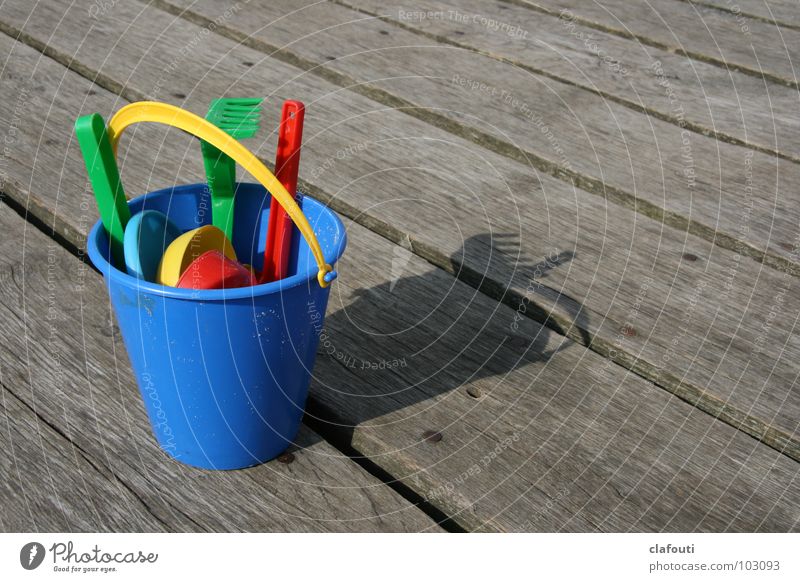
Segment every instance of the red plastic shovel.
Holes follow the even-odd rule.
[[[288,99],[283,104],[275,166],[276,176],[290,194],[296,197],[304,115],[304,106],[302,102]],[[271,201],[263,268],[260,283],[266,283],[284,278],[288,271],[288,261],[293,225],[292,221],[274,197]]]
[[[255,285],[257,282],[251,271],[236,261],[230,259],[218,250],[210,250],[197,257],[186,269],[182,274],[176,287],[196,290],[201,289],[213,289],[234,288]]]

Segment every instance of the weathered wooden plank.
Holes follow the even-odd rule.
[[[656,382],[691,403],[799,460],[797,395],[792,386],[799,366],[792,317],[770,315],[796,313],[795,279],[750,263],[741,257],[622,209],[605,205],[602,200],[465,142],[355,95],[345,94],[317,77],[301,76],[269,100],[302,95],[309,105],[308,128],[331,128],[308,134],[303,156],[307,188],[342,210],[452,272],[516,308],[523,303],[530,314]],[[220,93],[252,95],[299,75],[296,69],[271,60],[258,67],[259,53],[211,35],[214,49],[209,53],[196,45],[192,60],[183,62],[170,78],[170,87],[199,112]],[[157,12],[153,18],[118,7],[113,22],[123,28],[107,30],[83,44],[94,48],[113,75],[107,85],[127,83],[122,91],[135,97],[157,86],[164,68],[139,41],[168,26],[170,43],[157,54],[174,53],[206,34],[182,20],[165,24]],[[168,168],[172,182],[198,178],[189,162],[197,163],[196,144],[173,138],[163,143],[163,135],[140,133],[126,161],[126,183],[139,192],[170,182],[154,171],[152,152],[159,151],[158,168]],[[79,191],[85,184],[77,148],[70,148],[60,166],[62,191]],[[48,120],[54,132],[67,134],[79,104],[47,92],[50,112],[72,111]],[[36,68],[44,80],[56,64],[24,68],[35,52],[21,48],[14,60],[24,72]],[[230,77],[212,75],[199,87],[196,82],[220,53],[225,57],[214,70],[230,70]],[[87,110],[111,111],[114,99],[88,95]],[[34,150],[23,143],[16,154],[22,174]],[[42,31],[54,46],[71,47],[72,37]],[[70,60],[89,72],[96,56],[81,53]],[[75,87],[71,93],[86,94],[88,83],[53,71]],[[572,259],[557,269],[545,261],[552,253]],[[274,127],[278,107],[266,109],[268,127]],[[72,224],[79,224],[85,215],[75,205]],[[426,196],[409,199],[407,192],[419,192],[424,183]],[[40,120],[28,121],[37,135],[42,132]],[[39,209],[47,217],[54,215],[44,202]],[[6,101],[14,104],[17,95],[10,89]],[[42,23],[30,17],[31,31]],[[72,198],[60,203],[66,212]],[[43,170],[35,166],[33,180]],[[264,154],[271,158],[271,143]]]
[[[3,402],[15,431],[3,433],[3,465],[9,467],[9,477],[3,488],[2,527],[17,530],[234,531],[414,531],[439,529],[430,518],[321,439],[315,432],[304,427],[291,448],[295,460],[288,464],[276,461],[243,471],[203,471],[179,464],[160,451],[154,439],[115,325],[111,324],[109,302],[101,277],[4,205],[0,205],[0,296]],[[15,476],[32,484],[24,492]],[[38,439],[23,443],[38,427]],[[59,175],[53,171],[50,183],[55,187]],[[36,419],[32,424],[26,411],[35,411]],[[22,434],[21,422],[32,425]]]
[[[514,0],[515,3],[553,13],[569,10],[583,21],[600,29],[689,56],[696,59],[735,69],[798,89],[796,65],[800,56],[800,31],[777,27],[773,24],[756,20],[743,21],[732,14],[727,14],[714,8],[671,0],[654,4],[645,0],[600,0],[589,2],[578,0]]]
[[[694,4],[714,7],[733,16],[741,26],[748,24],[750,19],[755,18],[783,26],[800,28],[800,12],[797,0],[683,0]]]
[[[603,97],[688,129],[795,161],[800,160],[800,123],[797,113],[800,108],[800,95],[795,89],[763,81],[752,76],[726,69],[580,25],[566,17],[544,14],[513,4],[487,4],[478,0],[443,0],[421,3],[352,0],[353,7],[368,14],[384,17],[435,39],[495,56],[527,70],[569,82]],[[328,4],[314,4],[303,10],[303,21],[320,11],[330,12],[327,18],[346,22],[355,16],[342,7],[333,7]],[[350,27],[373,32],[371,26],[360,22]],[[338,27],[334,34],[341,36],[348,27]]]
[[[419,46],[419,38],[405,30],[384,31],[388,24],[364,22],[348,29],[357,46],[376,47],[351,53],[338,36],[337,20],[321,23],[302,18],[280,20],[289,35],[280,38],[280,31],[265,27],[273,20],[264,4],[254,14],[268,13],[265,20],[233,12],[224,22],[233,36],[271,55],[275,46],[289,46],[287,59],[327,77],[318,67],[347,76],[335,80],[344,87],[363,87],[366,95],[535,168],[570,181],[587,190],[645,214],[776,267],[800,273],[791,245],[799,215],[800,201],[793,190],[780,187],[800,181],[800,166],[711,139],[662,121],[647,118],[634,111],[577,88],[518,69],[485,56],[463,52],[447,45]],[[192,5],[208,25],[221,20],[224,7],[208,2]],[[314,42],[294,43],[288,39],[314,35]]]
[[[4,477],[0,485],[0,532],[81,531],[164,531],[164,524],[148,511],[147,507],[112,474],[101,469],[66,437],[40,418],[32,408],[24,404],[4,385],[0,390],[0,412],[3,428],[0,440],[0,468]],[[1,355],[3,360],[20,356],[4,350]],[[9,211],[6,207],[0,207],[0,217]]]
[[[356,429],[352,442],[442,508],[455,512],[463,526],[478,529],[676,529],[789,529],[797,516],[790,476],[798,465],[726,426],[712,420],[644,382],[531,321],[523,319],[512,333],[513,313],[413,256],[395,274],[394,284],[384,275],[398,256],[388,242],[358,226],[350,225],[351,249],[369,249],[342,262],[338,304],[331,306],[314,393],[317,415],[333,409]],[[109,325],[100,309],[83,309],[81,330],[69,319],[59,331],[66,345],[46,343],[38,332],[39,318],[28,318],[24,332],[9,328],[3,343],[19,354],[12,337],[29,337],[35,377],[44,369],[88,358],[95,415],[87,414],[86,405],[68,404],[69,418],[90,417],[69,427],[79,440],[80,427],[100,422],[101,441],[116,474],[125,475],[118,437],[120,423],[127,427],[125,442],[133,443],[151,480],[163,475],[166,483],[150,483],[150,488],[162,492],[178,480],[193,476],[193,471],[165,460],[149,441],[143,413],[139,408],[119,342],[114,342],[115,358],[104,341],[91,338]],[[24,288],[42,289],[52,245],[34,231],[24,238]],[[58,256],[55,280],[71,279],[85,305],[101,306],[103,289],[93,272],[83,274],[76,260]],[[258,488],[283,477],[296,489],[319,481],[318,471],[330,472],[327,462],[312,465],[316,475],[282,475],[278,463],[245,485],[234,478],[235,490]],[[87,386],[68,384],[54,403],[50,390],[35,395],[47,411]],[[420,440],[427,426],[447,435],[440,444]],[[221,474],[198,472],[192,487],[204,493],[203,485]],[[23,313],[44,313],[48,308],[26,298]],[[213,490],[227,502],[235,494],[216,481]],[[119,395],[104,393],[116,374],[122,384]],[[708,461],[722,456],[719,472],[708,473]],[[2,248],[6,261],[19,260],[12,248]],[[478,389],[486,396],[473,401],[467,392]],[[324,458],[329,452],[311,449],[303,452]],[[667,474],[674,491],[662,492]],[[82,349],[79,334],[94,340]],[[114,411],[125,411],[126,419],[121,423]],[[104,412],[105,398],[117,404]],[[668,442],[661,438],[665,432],[676,435]],[[347,280],[358,282],[358,288],[348,288]],[[303,456],[288,467],[302,466]],[[349,482],[333,475],[341,487]]]
[[[789,383],[774,381],[773,365],[786,370],[790,379],[796,372],[794,358],[766,350],[754,355],[750,341],[783,346],[792,336],[794,322],[787,318],[776,327],[769,315],[778,291],[794,287],[796,280],[744,261],[738,252],[728,252],[662,227],[661,223],[607,205],[596,198],[503,160],[480,152],[468,160],[461,148],[472,150],[446,134],[407,120],[392,121],[392,113],[365,114],[376,106],[354,98],[326,112],[333,89],[325,83],[321,98],[314,77],[297,79],[316,106],[321,125],[336,129],[316,134],[304,153],[313,186],[348,202],[358,212],[385,201],[368,219],[389,223],[383,230],[412,240],[426,257],[445,267],[453,257],[471,267],[478,285],[488,275],[499,298],[510,286],[513,305],[526,296],[559,318],[559,326],[604,352],[693,402],[800,458],[800,450],[792,434],[796,431],[799,405]],[[751,188],[766,176],[753,177],[764,158],[755,163],[752,152],[733,147],[745,160],[730,156],[727,161],[746,186],[726,188],[726,198],[737,192],[748,200],[736,208],[737,230],[766,230],[771,220],[757,217]],[[545,290],[529,283],[536,267],[553,248],[577,255],[572,267],[549,275]],[[292,74],[271,60],[251,70],[239,85],[246,94],[249,84],[269,86]],[[452,210],[433,210],[424,201],[419,203],[424,210],[413,212],[391,201],[407,191],[417,192],[421,183],[437,203],[453,206]],[[391,75],[392,51],[383,50],[350,66],[352,71],[370,71],[378,63],[382,80]],[[502,261],[482,235],[489,232],[542,234],[514,239]],[[257,63],[257,54],[216,40],[235,56],[227,66],[233,67],[238,59]],[[474,107],[456,87],[448,94],[447,108]],[[784,252],[794,256],[796,226],[786,224]],[[374,169],[395,167],[400,159],[405,171],[391,174],[393,189],[386,189],[386,173],[375,174]],[[311,28],[294,29],[296,37],[324,27],[311,18],[297,18]],[[140,66],[129,74],[143,90],[151,84]],[[229,26],[254,26],[257,16],[237,20],[233,12],[226,21]],[[640,333],[632,340],[619,332],[635,318]],[[525,125],[496,119],[523,139]],[[391,88],[409,92],[416,81],[405,77]],[[428,229],[431,213],[452,229]],[[685,273],[698,268],[705,279],[688,284]],[[107,62],[119,70],[125,69],[125,58],[109,55]],[[370,43],[369,22],[358,25],[361,41]],[[191,92],[199,70],[178,83]],[[174,22],[170,29],[174,37],[193,38]],[[313,45],[336,51],[335,43],[315,38]],[[691,321],[683,321],[687,307],[700,299],[700,308],[693,308]],[[482,241],[463,251],[461,241],[472,236]],[[403,63],[411,62],[415,49],[402,49]],[[642,146],[628,153],[628,160],[640,158]],[[408,140],[423,135],[426,149]],[[372,130],[382,138],[364,137],[364,128]],[[521,257],[530,270],[513,268]],[[693,208],[700,204],[693,194],[686,203]],[[280,19],[287,35],[295,26]],[[720,312],[731,317],[718,317],[713,301],[719,301]],[[450,75],[453,71],[456,56],[446,62]],[[483,211],[478,216],[472,209],[478,199]],[[279,36],[272,29],[253,35]],[[575,314],[582,309],[586,319],[575,321]],[[642,166],[643,180],[654,172]],[[700,264],[690,265],[691,257],[702,257]],[[419,53],[416,67],[422,67],[424,53]],[[717,371],[730,370],[735,381]],[[657,285],[645,285],[658,273]],[[417,94],[432,95],[430,86]],[[439,66],[431,61],[425,73]],[[410,168],[424,168],[416,177]],[[746,301],[752,293],[760,300]],[[126,52],[137,51],[134,43]]]
[[[800,527],[800,486],[795,479],[800,465],[771,452],[766,458],[743,434],[717,422],[582,347],[525,318],[515,326],[515,310],[497,304],[413,255],[405,263],[387,242],[362,229],[350,227],[350,249],[371,249],[370,259],[347,253],[340,264],[341,282],[332,304],[317,366],[312,413],[333,423],[333,427],[353,426],[352,445],[436,504],[467,529],[538,530],[754,531]]]
[[[348,225],[351,241],[332,300],[312,396],[313,414],[345,418],[344,426],[355,426],[352,444],[471,529],[538,530],[561,529],[787,530],[797,526],[796,463],[681,402],[605,360],[528,319],[515,320],[514,312],[355,224]],[[36,68],[43,78],[58,78],[61,92],[86,95],[88,84],[72,74],[59,74],[44,60]],[[54,200],[52,193],[79,181],[76,161],[64,164],[60,187],[50,171],[50,193],[38,194],[41,200]],[[178,146],[164,148],[162,163],[151,179],[159,183],[172,178],[174,157],[183,153]],[[98,88],[90,106],[104,110],[114,98]],[[136,145],[157,148],[161,136],[139,136]],[[444,439],[421,439],[423,430],[440,430]],[[45,84],[34,99],[57,99]],[[113,364],[92,366],[93,373],[105,374]],[[80,215],[62,217],[80,229]],[[107,321],[90,323],[108,331]],[[55,126],[64,121],[51,116],[47,121]],[[133,434],[129,439],[137,443],[146,436]],[[25,65],[21,48],[13,54]],[[47,184],[37,175],[36,189]],[[24,126],[35,135],[39,126]],[[191,171],[180,169],[181,181]]]

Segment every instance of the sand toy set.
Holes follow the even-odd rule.
[[[90,258],[106,279],[110,297],[156,438],[163,449],[183,463],[210,469],[236,469],[264,462],[283,452],[299,429],[331,283],[337,277],[333,266],[345,250],[345,228],[333,211],[312,198],[296,194],[304,113],[303,103],[287,100],[283,105],[274,174],[239,141],[257,133],[262,104],[260,99],[219,99],[212,103],[205,119],[178,107],[156,102],[136,102],[120,109],[106,124],[98,113],[77,119],[75,129],[101,215],[86,241]],[[127,201],[116,162],[116,148],[126,127],[144,122],[173,126],[199,138],[208,184],[174,185]],[[258,183],[238,183],[235,176],[237,163]]]

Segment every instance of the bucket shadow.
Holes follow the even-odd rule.
[[[483,234],[466,239],[464,247],[451,257],[454,269],[472,285],[464,284],[399,247],[383,266],[393,275],[391,280],[369,288],[339,291],[341,298],[332,293],[319,346],[305,421],[317,430],[329,435],[331,430],[349,445],[353,426],[375,421],[390,413],[407,410],[410,415],[419,411],[414,405],[461,389],[469,398],[489,393],[514,370],[549,360],[555,353],[575,345],[553,321],[548,322],[557,332],[534,321],[548,318],[534,293],[525,293],[529,300],[508,293],[501,304],[498,300],[511,280],[537,281],[543,285],[555,269],[563,269],[575,256],[572,251],[555,252],[538,260],[515,260],[508,250],[518,245],[513,237]],[[581,304],[561,294],[557,297],[563,311],[579,328],[587,328]],[[464,257],[470,257],[470,264],[482,266],[480,271],[464,272]],[[346,262],[342,271],[349,280],[358,280],[354,271]],[[539,287],[538,293],[554,293],[551,289]],[[366,265],[361,270],[375,270],[376,265]],[[479,292],[475,287],[482,288],[492,296]],[[535,383],[525,389],[536,390]]]

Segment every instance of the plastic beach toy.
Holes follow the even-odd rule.
[[[207,141],[201,141],[201,147],[207,179],[212,199],[212,216],[213,224],[222,230],[229,239],[232,237],[234,212],[235,161]],[[213,100],[206,115],[206,119],[236,139],[243,139],[253,137],[259,128],[261,98],[223,98]]]
[[[102,222],[108,234],[111,251],[116,266],[121,268],[125,263],[123,246],[124,232],[130,217],[130,213],[120,179],[114,154],[102,116],[95,114],[80,117],[76,120],[75,131],[93,190]]]
[[[163,213],[152,210],[147,210],[134,215],[129,221],[124,232],[124,244],[125,264],[129,275],[155,283],[159,264],[166,248],[177,238],[181,235],[180,230]]]
[[[144,101],[130,104],[122,108],[113,116],[108,125],[108,135],[114,154],[121,135],[128,126],[141,122],[154,122],[169,125],[183,130],[211,144],[236,162],[266,188],[284,209],[295,224],[307,242],[319,268],[317,278],[319,285],[325,289],[336,277],[336,273],[330,265],[325,262],[323,253],[312,228],[307,219],[293,197],[280,182],[259,159],[233,137],[201,117],[180,108],[162,103]]]
[[[275,166],[276,176],[286,188],[289,193],[296,196],[304,119],[304,105],[301,101],[288,100],[283,103]],[[287,274],[288,258],[293,227],[292,221],[274,197],[271,202],[263,269],[260,282],[268,282],[284,278]]]
[[[201,290],[165,286],[137,279],[110,265],[107,233],[99,221],[87,237],[88,257],[105,277],[106,285],[155,438],[166,453],[184,463],[209,469],[236,469],[268,461],[291,445],[301,422],[331,287],[323,288],[317,282],[318,267],[306,240],[297,235],[290,257],[290,276],[275,282],[248,287]],[[238,184],[233,242],[240,260],[261,268],[269,196],[262,184]],[[170,187],[141,196],[129,202],[133,213],[149,208],[165,213],[180,229],[192,229],[200,215],[210,222],[208,186],[205,182]],[[308,195],[301,200],[302,211],[312,225],[327,262],[334,265],[346,247],[345,227],[332,210]]]
[[[249,286],[257,284],[257,280],[249,269],[217,250],[210,250],[197,257],[183,272],[176,286],[180,288],[199,289],[223,289]]]
[[[209,251],[215,250],[220,252],[230,260],[236,261],[236,254],[230,241],[220,229],[212,225],[207,225],[189,231],[176,238],[167,248],[158,266],[156,277],[157,283],[174,287],[178,285],[181,276],[191,263],[203,254]]]
[[[258,270],[262,269],[270,193],[284,205],[303,236],[294,237],[289,256],[289,277],[270,283],[239,288],[195,289],[172,287],[141,280],[114,266],[108,231],[99,220],[87,236],[87,251],[92,262],[103,275],[153,433],[162,449],[177,461],[208,469],[237,469],[269,461],[291,444],[300,426],[334,273],[331,268],[343,254],[347,240],[345,227],[330,208],[306,195],[296,203],[261,163],[240,144],[203,119],[173,107],[156,104],[138,104],[133,112],[129,106],[116,115],[127,112],[123,120],[115,116],[107,129],[113,148],[123,128],[140,119],[176,126],[212,143],[258,179],[259,184],[236,184],[236,215],[232,240],[237,256]],[[207,183],[171,186],[133,199],[127,204],[133,214],[148,210],[162,212],[183,232],[212,223]]]

